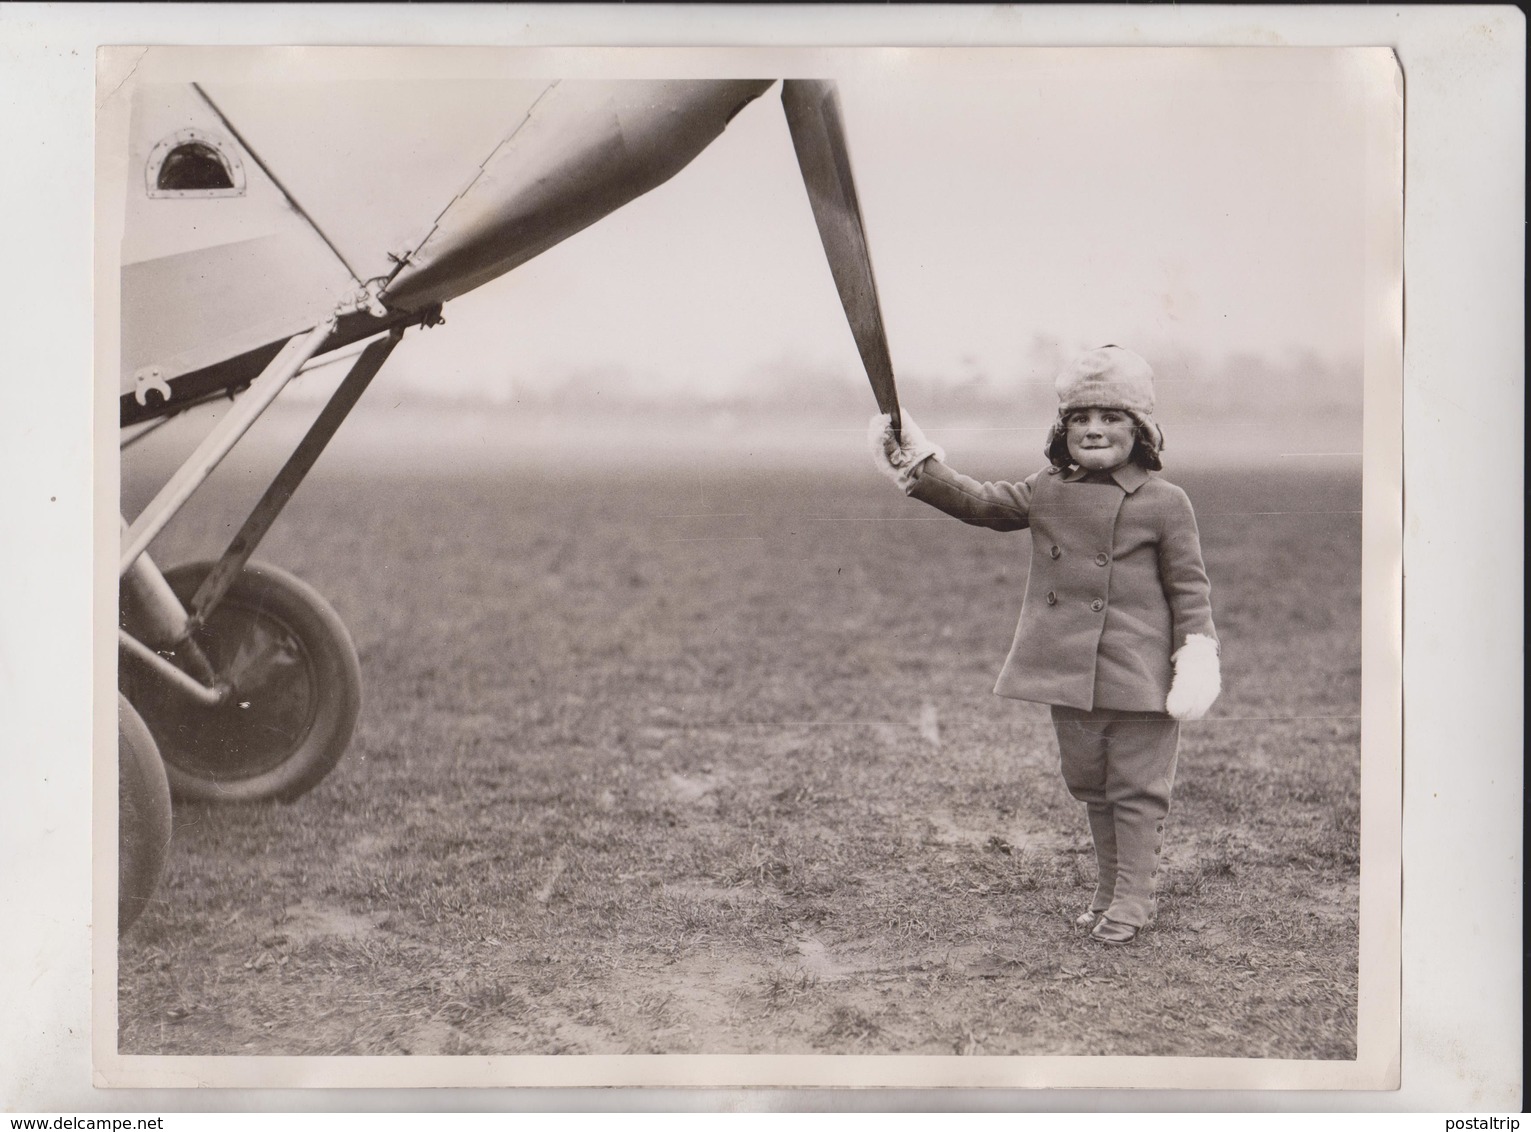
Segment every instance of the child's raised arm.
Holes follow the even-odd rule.
[[[945,452],[926,439],[906,410],[901,415],[902,443],[893,435],[888,415],[873,416],[869,431],[875,465],[907,494],[971,525],[1002,531],[1024,530],[1029,524],[1029,513],[1035,475],[1022,482],[981,482],[955,471],[944,463]]]

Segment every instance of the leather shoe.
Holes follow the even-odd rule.
[[[1091,931],[1091,938],[1107,945],[1118,946],[1130,944],[1137,938],[1139,928],[1114,921],[1102,916]]]

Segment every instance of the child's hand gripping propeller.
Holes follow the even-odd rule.
[[[1220,665],[1217,642],[1211,637],[1201,634],[1192,634],[1187,637],[1185,644],[1172,655],[1173,675],[1165,706],[1166,713],[1180,721],[1197,720],[1203,717],[1221,692]]]
[[[868,439],[875,465],[907,494],[911,491],[915,469],[928,457],[945,460],[945,451],[928,440],[907,410],[902,413],[902,426],[901,435],[895,432],[893,422],[887,413],[874,414],[869,424]]]

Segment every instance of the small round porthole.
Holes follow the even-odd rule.
[[[204,130],[184,129],[159,142],[151,152],[146,170],[147,195],[152,198],[178,198],[243,196],[245,189],[245,176],[242,163],[227,141]]]

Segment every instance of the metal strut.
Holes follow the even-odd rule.
[[[170,661],[132,636],[127,630],[119,628],[119,649],[148,666],[170,685],[187,697],[207,707],[217,707],[227,700],[230,690],[229,685],[220,681],[213,688],[203,684]]]
[[[125,573],[271,403],[276,396],[318,350],[337,326],[338,316],[333,315],[313,329],[290,340],[223,419],[209,433],[187,461],[164,486],[124,534],[119,566],[119,578]]]
[[[402,337],[402,328],[395,328],[363,351],[270,485],[193,597],[190,604],[190,630],[198,629],[224,596],[261,541],[380,368]]]

